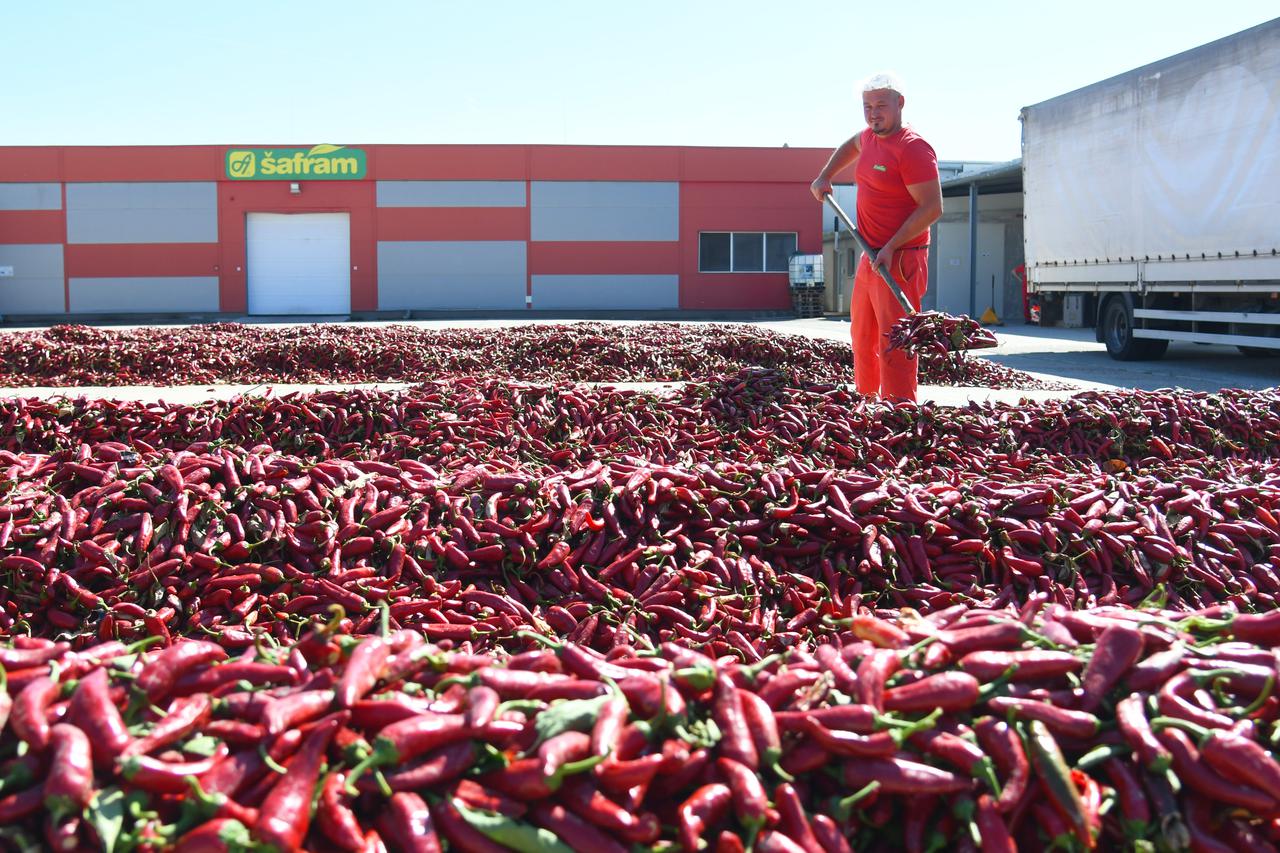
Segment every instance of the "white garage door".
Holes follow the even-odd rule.
[[[970,307],[969,246],[969,227],[967,222],[944,222],[937,225],[937,309],[946,313],[980,315],[990,306],[1003,318],[1003,283],[1007,272],[1003,270],[1004,254],[1004,224],[978,221],[977,307]]]
[[[347,314],[350,310],[350,226],[348,213],[275,214],[271,213],[249,213],[247,219],[248,310],[250,314],[281,315],[306,314]]]

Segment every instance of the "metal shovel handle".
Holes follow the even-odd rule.
[[[840,218],[849,228],[855,240],[862,250],[870,259],[874,259],[876,252],[858,231],[854,223],[837,202],[832,194],[825,194],[825,201],[830,204]],[[891,292],[908,315],[916,313],[916,310],[907,298],[901,287],[896,281],[887,266],[882,265],[875,268],[888,285]]]

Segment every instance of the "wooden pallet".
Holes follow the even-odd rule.
[[[791,288],[793,310],[797,317],[804,319],[821,317],[825,315],[825,287],[815,287],[813,288]]]

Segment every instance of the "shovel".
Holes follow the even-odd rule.
[[[912,305],[886,265],[875,267],[906,315],[895,323],[889,335],[891,349],[901,349],[914,353],[929,350],[942,353],[996,347],[999,343],[994,335],[970,317],[959,317],[936,311],[919,313]],[[823,197],[848,227],[858,245],[869,258],[874,258],[876,252],[858,231],[854,223],[830,193]]]
[[[875,258],[876,252],[859,232],[853,222],[831,194],[827,194],[824,199],[832,207],[839,217],[849,228],[855,241],[866,255],[870,258]],[[887,284],[891,292],[908,316],[917,313],[886,265],[881,265],[875,269]]]

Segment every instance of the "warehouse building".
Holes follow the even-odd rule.
[[[377,145],[267,148],[256,146],[0,147],[0,314],[7,318],[116,315],[196,317],[398,315],[443,311],[767,312],[791,309],[787,269],[792,253],[821,253],[823,216],[808,187],[830,153],[827,149],[654,147]]]

